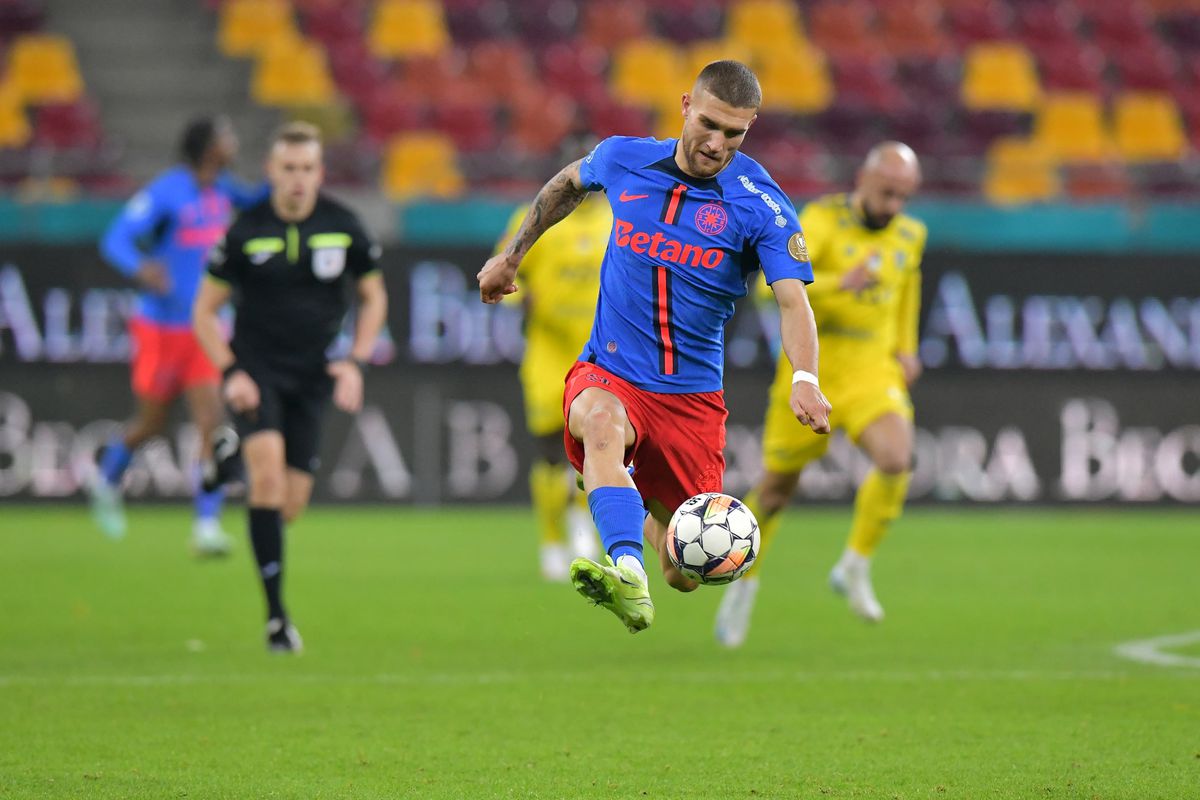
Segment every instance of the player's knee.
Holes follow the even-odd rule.
[[[624,423],[612,409],[603,405],[596,405],[588,411],[583,420],[582,432],[585,445],[602,443],[612,441],[623,442]]]
[[[888,475],[899,475],[910,471],[912,458],[910,452],[906,450],[896,450],[880,454],[875,461],[875,467],[881,472]]]
[[[258,506],[284,507],[286,500],[286,484],[283,473],[277,470],[265,469],[261,470],[250,470],[248,477],[250,504]]]

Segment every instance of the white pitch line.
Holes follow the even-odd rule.
[[[1120,643],[1114,648],[1114,652],[1119,656],[1136,662],[1158,666],[1200,668],[1200,657],[1187,656],[1175,653],[1163,652],[1165,649],[1181,647],[1200,642],[1200,630]]]
[[[391,685],[446,685],[455,686],[511,684],[534,682],[578,684],[605,681],[605,675],[586,673],[556,673],[536,674],[520,672],[462,673],[417,673],[338,674],[316,673],[254,675],[240,674],[134,674],[41,676],[23,675],[0,675],[0,689],[23,686],[45,686],[69,688],[110,687],[147,688],[198,685],[250,685],[260,683]],[[744,673],[741,677],[755,682],[808,683],[934,683],[1008,681],[1113,681],[1137,676],[1133,673],[1117,670],[957,669],[929,670],[856,670],[817,672],[793,671],[766,671]],[[675,671],[670,674],[671,682],[710,683],[723,679],[725,673]]]

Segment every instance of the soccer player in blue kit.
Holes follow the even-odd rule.
[[[97,472],[89,486],[94,518],[103,532],[115,539],[123,536],[127,527],[120,492],[121,479],[137,447],[164,430],[172,402],[183,393],[201,439],[201,458],[210,455],[213,432],[221,420],[220,375],[197,343],[191,327],[192,304],[211,247],[222,239],[235,209],[255,204],[267,196],[266,184],[251,188],[241,185],[226,170],[237,154],[238,142],[230,121],[222,116],[196,118],[185,127],[180,145],[181,163],[163,172],[131,199],[107,231],[101,243],[101,253],[113,267],[142,286],[136,311],[130,322],[132,387],[136,400],[135,417],[102,449]],[[229,540],[218,524],[223,490],[203,491],[197,466],[193,477],[196,504],[191,547],[199,555],[222,555],[229,550]]]
[[[613,612],[632,633],[647,628],[655,619],[643,559],[643,540],[655,548],[668,585],[685,592],[697,587],[669,562],[665,546],[667,524],[676,507],[696,493],[721,490],[724,469],[723,330],[755,269],[762,268],[780,306],[782,345],[795,371],[790,405],[798,420],[819,433],[828,433],[830,407],[817,385],[817,336],[805,286],[813,276],[794,206],[760,165],[738,151],[762,101],[755,74],[742,63],[726,60],[708,64],[682,99],[683,130],[679,139],[612,137],[600,143],[590,155],[565,167],[542,188],[509,245],[486,263],[478,275],[482,302],[493,303],[518,290],[515,280],[521,260],[541,234],[574,210],[590,191],[605,190],[615,218],[601,272],[601,287],[591,337],[566,379],[564,444],[570,461],[582,474],[592,514],[608,557],[605,564],[582,558],[571,562],[572,585],[587,599]]]

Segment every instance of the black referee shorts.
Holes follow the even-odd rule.
[[[281,432],[285,445],[285,461],[288,466],[312,474],[319,466],[319,449],[322,420],[332,395],[333,380],[325,372],[301,375],[249,366],[245,369],[258,385],[260,396],[260,405],[256,410],[233,415],[236,429],[242,440],[260,431],[271,430]]]

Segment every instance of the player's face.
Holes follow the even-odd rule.
[[[903,167],[882,167],[874,169],[864,169],[859,175],[857,191],[861,201],[861,209],[866,227],[876,230],[886,227],[896,215],[902,212],[919,187],[920,175],[915,169]]]
[[[277,202],[290,209],[306,208],[315,202],[323,177],[322,146],[316,142],[293,143],[277,142],[272,149],[267,165],[267,176],[272,188],[272,193]]]
[[[232,125],[227,121],[222,120],[216,127],[212,148],[214,158],[219,164],[220,168],[224,168],[230,165],[237,157],[239,142]]]
[[[740,147],[748,129],[756,117],[756,109],[734,107],[714,97],[706,90],[702,88],[697,91],[683,96],[683,108],[684,124],[681,136],[680,151],[676,159],[686,173],[695,177],[705,178],[714,176],[728,164]]]

